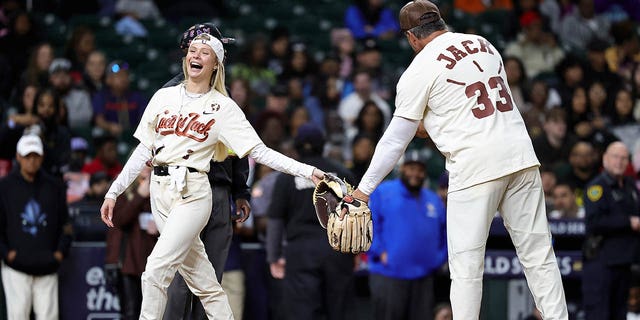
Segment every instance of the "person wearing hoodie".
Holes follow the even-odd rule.
[[[2,259],[2,280],[6,301],[8,319],[28,319],[32,309],[37,319],[58,319],[58,277],[57,272],[61,262],[67,254],[71,243],[72,230],[70,225],[66,200],[66,189],[59,180],[41,170],[44,152],[43,143],[37,135],[27,135],[18,140],[16,158],[19,166],[0,181],[0,255]]]

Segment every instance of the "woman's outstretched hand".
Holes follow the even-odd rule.
[[[106,198],[105,199],[100,210],[101,216],[102,221],[108,226],[110,227],[114,227],[114,225],[112,221],[113,215],[113,211],[115,204],[115,199]]]

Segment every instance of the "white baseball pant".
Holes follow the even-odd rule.
[[[181,274],[191,291],[200,298],[208,318],[225,320],[234,319],[227,297],[215,276],[214,269],[207,256],[199,234],[208,221],[211,212],[212,198],[212,192],[207,174],[196,172],[188,172],[186,176],[186,186],[182,193],[171,190],[172,176],[158,176],[154,174],[151,181],[151,205],[154,218],[160,232],[160,236],[152,252],[148,258],[145,270],[142,276],[142,292],[143,296],[140,319],[162,319],[167,299],[167,289],[175,274],[176,270]]]
[[[479,318],[482,295],[482,285],[486,242],[492,220],[496,212],[500,212],[506,228],[510,235],[537,307],[544,319],[568,319],[568,314],[561,276],[551,242],[551,237],[546,216],[545,204],[540,175],[537,167],[532,167],[491,181],[449,193],[447,203],[447,233],[450,274],[452,280],[450,294],[454,319],[470,320]]]
[[[9,320],[20,320],[29,319],[32,307],[37,320],[56,320],[59,318],[58,299],[58,275],[55,273],[49,275],[37,276],[30,275],[16,270],[8,266],[3,261],[2,266],[2,279],[4,291],[6,298],[7,315]]]

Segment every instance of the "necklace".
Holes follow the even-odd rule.
[[[196,99],[201,97],[207,92],[203,93],[192,93],[186,90],[186,86],[184,90],[186,96],[189,98]]]

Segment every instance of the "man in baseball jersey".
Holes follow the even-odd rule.
[[[369,196],[398,160],[421,124],[445,158],[450,181],[447,208],[447,238],[449,261],[452,282],[450,295],[454,319],[478,319],[480,310],[485,249],[490,225],[496,211],[500,212],[514,244],[536,304],[544,319],[568,319],[561,277],[551,243],[537,159],[523,121],[512,99],[500,53],[481,36],[448,32],[437,7],[427,0],[416,0],[408,3],[400,11],[401,27],[416,56],[397,84],[396,109],[392,121],[378,144],[370,166],[353,196],[363,201],[368,201]]]
[[[148,259],[142,278],[142,288],[143,298],[140,319],[162,319],[167,299],[167,289],[177,270],[182,275],[189,288],[201,300],[208,319],[233,319],[227,297],[216,278],[211,276],[216,272],[207,257],[199,234],[209,220],[212,203],[212,192],[207,175],[211,159],[222,161],[227,157],[229,148],[240,157],[249,155],[257,161],[280,171],[313,180],[317,184],[324,176],[324,172],[311,166],[293,160],[265,146],[238,106],[228,95],[225,87],[224,50],[222,41],[207,33],[202,33],[192,40],[183,63],[185,82],[175,86],[158,90],[151,99],[134,134],[140,142],[128,160],[121,173],[112,184],[101,208],[101,217],[104,223],[113,228],[113,209],[116,197],[125,190],[147,164],[153,166],[153,174],[150,188],[152,213],[161,235]]]

